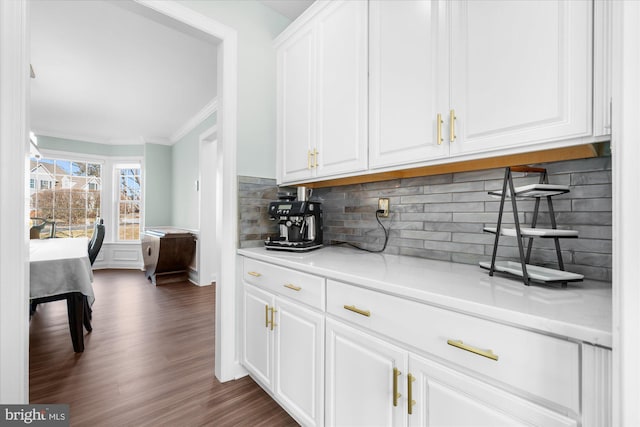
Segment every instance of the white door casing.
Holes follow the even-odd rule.
[[[237,210],[236,146],[237,132],[237,34],[236,30],[173,1],[145,0],[135,0],[140,4],[221,40],[218,46],[218,113],[218,141],[222,155],[222,169],[218,172],[221,179],[223,205],[220,214],[222,222],[226,225],[217,237],[221,241],[220,268],[220,276],[216,282],[215,365],[215,375],[222,382],[244,375],[244,369],[240,366],[238,358],[239,343],[236,338],[239,332],[235,310],[239,300],[236,290]]]
[[[24,1],[1,1],[0,9],[0,94],[0,198],[2,202],[0,206],[0,401],[4,404],[28,404],[29,334],[29,315],[28,310],[29,288],[29,239],[27,215],[29,202],[28,187],[28,173],[29,143],[28,139],[29,109],[29,24],[28,2]]]
[[[218,248],[219,244],[218,236],[218,211],[223,203],[219,200],[221,192],[218,188],[218,180],[219,160],[221,156],[217,135],[217,126],[213,126],[200,136],[199,155],[199,179],[198,184],[199,210],[198,262],[198,286],[208,286],[217,280],[220,255]]]
[[[0,104],[0,152],[3,166],[0,178],[0,194],[7,209],[0,210],[0,224],[3,231],[0,241],[0,298],[0,400],[4,403],[28,403],[28,230],[25,213],[28,200],[24,189],[28,188],[25,174],[28,150],[29,36],[28,1],[0,2],[0,26],[3,30],[0,39],[0,89],[2,93]],[[237,302],[236,291],[237,207],[236,156],[237,114],[237,31],[173,1],[138,0],[140,4],[222,40],[218,48],[219,126],[219,139],[224,147],[221,174],[224,181],[222,198],[223,204],[221,219],[226,225],[219,238],[224,249],[221,253],[221,276],[217,282],[216,319],[215,375],[223,382],[244,375],[245,371],[238,363],[237,320],[235,314]],[[15,141],[25,141],[22,146]]]

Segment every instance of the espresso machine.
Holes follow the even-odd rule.
[[[278,222],[279,228],[279,237],[271,237],[265,241],[265,249],[302,252],[320,248],[323,241],[323,220],[321,204],[318,202],[313,202],[306,200],[301,200],[300,193],[298,191],[298,200],[292,200],[288,197],[278,201],[270,202],[268,212],[270,219]]]

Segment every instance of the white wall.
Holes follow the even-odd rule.
[[[238,36],[238,117],[237,140],[237,174],[242,175],[275,178],[276,150],[276,59],[273,40],[291,21],[256,1],[221,0],[204,2],[189,0],[180,3],[237,30]]]
[[[206,119],[183,137],[171,147],[171,164],[172,186],[169,190],[172,194],[171,226],[195,230],[199,230],[199,198],[195,183],[199,178],[200,171],[199,160],[200,136],[203,132],[216,124],[218,116],[214,112]],[[216,168],[215,164],[209,167]],[[208,191],[204,187],[202,191]]]

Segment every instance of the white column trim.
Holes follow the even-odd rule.
[[[29,326],[28,300],[29,296],[28,236],[27,211],[29,201],[27,179],[29,147],[28,137],[29,59],[28,5],[27,1],[0,1],[0,81],[0,177],[0,293],[0,402],[4,404],[28,404]]]
[[[640,1],[614,1],[613,6],[613,115],[611,152],[612,150],[613,244],[613,426],[640,426],[640,364],[640,287],[638,283],[638,243],[640,239],[640,224],[637,220],[640,204],[639,190],[637,185],[640,180],[640,105],[640,37]]]

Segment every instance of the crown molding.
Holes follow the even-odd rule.
[[[102,138],[88,135],[76,134],[39,129],[36,128],[32,130],[35,135],[83,142],[87,142],[108,145],[143,145],[146,143],[150,143],[162,145],[172,145],[173,143],[168,138],[154,137],[148,137],[146,138],[141,136],[120,138]]]
[[[170,138],[170,144],[174,144],[185,136],[194,129],[206,119],[214,112],[218,110],[218,98],[216,97],[208,103],[197,113],[193,117],[186,121],[184,125],[177,130]]]
[[[109,144],[109,140],[106,138],[101,138],[93,136],[61,132],[38,128],[32,128],[33,133],[38,136],[43,136],[69,140],[80,141],[103,144]]]

